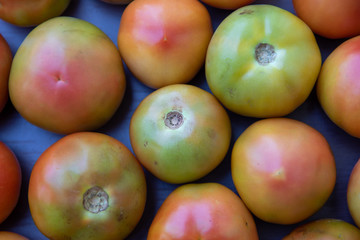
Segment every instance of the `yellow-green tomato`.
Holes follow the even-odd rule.
[[[71,0],[38,0],[34,1],[30,0],[2,0],[0,4],[0,18],[12,24],[25,27],[28,26],[34,26],[39,24],[51,18],[59,16],[63,13],[70,3]]]
[[[116,46],[106,34],[89,22],[71,17],[58,17],[49,20],[39,25],[31,31],[20,46],[15,55],[11,68],[9,82],[9,93],[12,104],[21,115],[32,124],[50,131],[65,134],[82,131],[91,131],[105,124],[115,113],[122,101],[125,91],[126,83],[122,60]]]
[[[312,90],[321,67],[321,54],[313,32],[304,22],[290,12],[271,5],[249,5],[236,10],[221,22],[210,42],[206,59],[206,76],[210,89],[225,107],[238,114],[254,117],[276,117],[283,116],[293,111],[306,100]]]
[[[347,193],[347,199],[348,207],[349,211],[357,226],[360,227],[360,158],[355,165],[351,173],[348,184]]]
[[[188,83],[193,78],[204,64],[206,52],[209,42],[213,33],[210,15],[205,6],[197,0],[136,0],[129,4],[122,15],[118,34],[118,44],[120,52],[124,61],[130,70],[139,81],[152,88],[158,88],[172,84]]]
[[[60,139],[43,152],[36,162],[30,176],[28,196],[31,215],[38,229],[49,239],[64,240],[105,240],[124,239],[132,232],[142,216],[145,207],[146,197],[146,179],[141,165],[127,147],[117,140],[104,134],[92,132],[81,132],[68,135]]]
[[[325,61],[321,70],[317,84],[317,95],[320,103],[327,116],[338,126],[352,136],[360,138],[360,57],[360,35],[344,42],[333,51]]]
[[[192,85],[180,84],[175,84],[158,89],[149,95],[139,104],[132,117],[130,125],[130,139],[133,150],[140,162],[155,176],[164,181],[172,183],[184,183],[199,179],[207,174],[220,164],[228,151],[231,135],[231,127],[229,118],[225,110],[213,95],[206,91]]]
[[[258,236],[255,223],[251,214],[239,197],[227,187],[217,183],[202,183],[198,184],[186,184],[179,187],[172,192],[165,200],[158,211],[149,229],[147,240],[193,240],[197,239],[212,240],[258,240]]]
[[[296,228],[290,233],[281,240],[360,240],[360,231],[358,228],[351,224],[342,220],[336,219],[318,219],[320,220],[313,221],[302,225]]]
[[[233,147],[231,158],[231,173],[236,188],[240,196],[251,212],[264,221],[281,224],[290,224],[300,222],[313,214],[324,205],[334,188],[336,179],[336,168],[334,158],[328,142],[321,133],[306,124],[299,121],[285,118],[270,118],[257,121],[248,127],[238,138]]]

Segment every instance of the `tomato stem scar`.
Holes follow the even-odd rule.
[[[177,111],[169,111],[166,116],[164,121],[165,125],[171,129],[176,129],[180,127],[183,123],[183,117],[182,113],[181,113]]]
[[[95,214],[100,212],[106,210],[109,205],[108,203],[109,201],[109,196],[101,187],[95,186],[86,191],[83,196],[83,205],[86,210]]]
[[[274,61],[276,57],[276,53],[273,46],[271,44],[265,43],[260,43],[256,46],[255,51],[255,56],[256,60],[260,65],[264,65],[264,66]]]

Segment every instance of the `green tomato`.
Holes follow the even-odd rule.
[[[238,114],[253,117],[278,117],[283,116],[293,111],[306,100],[313,88],[321,67],[321,54],[314,35],[308,26],[301,20],[290,12],[271,5],[249,5],[233,12],[219,25],[212,38],[208,49],[205,67],[207,81],[212,92],[228,109]]]
[[[177,84],[164,87],[157,90],[149,95],[142,101],[133,114],[130,125],[130,139],[134,152],[141,163],[155,176],[164,181],[172,183],[184,183],[199,179],[207,174],[215,168],[223,159],[228,151],[231,135],[231,129],[230,120],[225,110],[213,95],[204,90],[194,86],[183,84]]]

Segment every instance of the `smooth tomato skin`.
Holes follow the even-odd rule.
[[[0,188],[2,192],[2,195],[0,199],[0,223],[4,222],[4,221],[12,212],[16,206],[19,198],[21,185],[21,181],[22,177],[20,165],[15,155],[7,145],[0,141]]]
[[[333,190],[336,178],[336,168],[334,158],[329,145],[326,140],[318,131],[303,123],[295,120],[283,118],[273,118],[260,120],[252,124],[239,136],[234,145],[231,157],[231,173],[236,188],[240,196],[251,212],[264,221],[281,224],[290,224],[299,222],[310,216],[323,206]]]
[[[360,226],[360,203],[359,199],[360,193],[360,159],[359,159],[353,168],[349,178],[347,190],[347,203],[349,211],[355,223],[359,228]]]
[[[254,0],[200,0],[203,2],[213,7],[223,9],[229,9],[227,10],[235,9],[239,8],[254,2]]]
[[[204,63],[207,47],[213,33],[210,15],[204,5],[196,0],[137,0],[129,4],[123,13],[120,24],[118,35],[118,44],[120,52],[125,63],[138,80],[150,87],[155,89],[172,84],[186,83],[193,79]]]
[[[71,0],[37,0],[35,5],[32,1],[24,0],[2,0],[0,8],[0,18],[12,24],[23,27],[35,26],[51,18],[59,16],[63,13],[70,3]]]
[[[10,72],[9,87],[10,98],[17,111],[27,120],[33,124],[50,131],[65,134],[82,131],[88,131],[96,129],[105,124],[114,114],[122,101],[125,91],[126,84],[125,75],[120,55],[114,43],[97,27],[85,21],[71,17],[57,17],[43,23],[30,32],[16,52]]]
[[[324,37],[332,39],[346,38],[353,37],[360,34],[360,1],[356,0],[293,0],[293,4],[296,14],[317,34]]]
[[[310,222],[302,225],[296,228],[290,233],[281,240],[356,240],[360,239],[360,231],[358,228],[351,224],[342,220],[336,219],[331,219],[325,218],[327,219],[321,219]]]
[[[195,240],[199,239],[214,240],[220,239],[225,240],[257,240],[258,236],[255,223],[251,214],[239,197],[228,188],[218,183],[200,183],[196,184],[186,184],[181,186],[176,189],[165,199],[157,213],[149,229],[147,240]]]
[[[307,99],[315,84],[321,65],[321,54],[314,35],[308,26],[292,13],[277,7],[269,5],[249,5],[236,10],[223,20],[215,32],[210,42],[207,53],[205,68],[207,82],[212,92],[224,105],[228,109],[240,115],[263,118],[268,117],[281,117],[293,111]],[[269,55],[270,51],[262,51],[260,46],[266,46],[273,47],[273,54]],[[267,63],[263,61],[269,56]]]
[[[4,108],[8,100],[8,86],[9,76],[12,60],[12,53],[10,47],[4,37],[0,34],[0,113]]]
[[[319,77],[317,84],[317,95],[320,103],[327,116],[338,126],[352,136],[360,138],[360,127],[359,123],[360,119],[360,36],[358,36],[347,40],[337,47],[324,62]]]
[[[146,180],[142,167],[131,152],[119,141],[109,136],[100,133],[90,132],[83,132],[67,135],[52,145],[39,157],[34,166],[30,178],[28,195],[30,211],[34,221],[39,230],[46,236],[51,239],[63,240],[68,239],[94,239],[98,240],[123,239],[132,232],[143,214],[146,200]],[[109,196],[109,205],[105,210],[95,213],[86,210],[83,201],[86,191],[94,187],[101,187]]]
[[[4,231],[0,231],[0,239],[3,240],[29,240],[29,239],[19,234],[12,232]]]
[[[183,183],[193,181],[206,175],[222,162],[229,148],[231,136],[231,123],[226,111],[220,104],[215,97],[206,91],[194,86],[185,84],[175,84],[158,89],[146,97],[138,106],[131,119],[130,126],[130,139],[133,150],[135,154],[144,167],[161,180],[171,183]],[[182,119],[173,123],[183,122],[178,128],[171,129],[166,123],[167,116],[171,116],[174,112],[180,114]]]

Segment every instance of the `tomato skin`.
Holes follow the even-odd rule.
[[[7,145],[0,141],[0,188],[3,193],[0,199],[0,223],[4,222],[4,221],[12,212],[16,206],[19,199],[21,185],[21,181],[22,177],[20,165],[15,155]]]
[[[198,184],[186,184],[181,186],[176,189],[165,199],[157,213],[149,229],[147,240],[192,240],[199,239],[214,240],[218,239],[227,240],[243,240],[241,239],[257,240],[258,236],[255,223],[251,214],[238,196],[228,188],[218,183],[202,183]]]
[[[251,125],[239,136],[234,145],[231,157],[231,173],[236,188],[240,196],[251,212],[262,220],[273,223],[286,224],[296,223],[310,216],[323,206],[333,190],[336,179],[336,168],[334,158],[329,145],[326,140],[318,131],[303,123],[295,120],[283,118],[271,118],[257,121]]]
[[[0,239],[5,240],[29,240],[29,239],[16,233],[5,231],[0,231]]]
[[[173,183],[183,183],[193,181],[204,176],[214,169],[224,158],[229,148],[231,135],[231,127],[230,120],[225,110],[216,99],[215,97],[206,91],[194,86],[183,84],[175,84],[158,89],[146,97],[139,105],[132,116],[130,124],[130,141],[135,154],[144,167],[148,169],[153,175],[166,182]],[[178,114],[182,118],[177,121],[183,123],[177,128],[171,129],[166,122],[168,118],[173,113]]]
[[[12,24],[23,27],[35,26],[51,18],[59,16],[63,13],[70,3],[71,0],[37,0],[35,5],[32,1],[24,0],[3,0],[1,3],[0,14],[0,18]]]
[[[31,31],[20,46],[15,55],[10,72],[9,87],[10,98],[17,111],[29,122],[44,129],[57,133],[66,134],[82,131],[88,131],[96,129],[105,124],[115,113],[122,101],[125,92],[126,82],[125,75],[120,55],[114,43],[98,28],[92,24],[83,20],[71,17],[57,17],[42,23]]]
[[[294,229],[293,231],[283,238],[283,240],[322,240],[320,239],[327,240],[356,240],[360,239],[360,231],[358,228],[351,224],[342,220],[336,219],[320,219],[302,225]]]
[[[208,48],[205,66],[207,81],[212,92],[224,105],[228,109],[238,114],[253,117],[281,117],[293,111],[307,99],[315,84],[321,65],[321,54],[313,33],[305,23],[288,11],[269,5],[248,5],[233,12],[220,23],[211,40]]]
[[[10,47],[4,37],[0,34],[0,114],[1,112],[5,106],[8,100],[8,86],[9,76],[12,60],[12,53]]]
[[[360,226],[360,203],[359,199],[360,193],[360,159],[359,159],[353,168],[349,178],[347,190],[347,202],[349,211],[355,223],[359,228]]]
[[[251,3],[255,1],[253,0],[200,0],[203,2],[213,7],[223,9],[227,9],[231,10],[232,9],[236,9],[242,7]]]
[[[360,119],[360,35],[344,42],[335,49],[324,62],[323,66],[321,70],[317,84],[317,95],[320,103],[327,116],[338,126],[352,136],[360,138],[360,127],[359,123]]]
[[[39,157],[33,168],[30,179],[28,196],[30,211],[34,221],[39,230],[50,239],[95,239],[99,240],[116,239],[122,239],[132,232],[143,214],[146,198],[146,180],[140,164],[128,149],[122,143],[111,137],[100,133],[90,132],[69,134],[52,145]],[[108,195],[108,207],[97,213],[86,210],[83,202],[89,189],[95,189],[99,194],[101,189]]]
[[[319,35],[327,38],[334,39],[353,37],[360,34],[360,1],[356,0],[293,0],[293,5],[296,13],[303,21],[307,23],[312,30]]]
[[[139,0],[133,2],[127,6],[123,13],[120,24],[118,35],[118,44],[120,52],[124,61],[130,70],[139,81],[152,88],[158,88],[172,84],[187,83],[196,75],[204,63],[207,47],[213,32],[210,15],[205,7],[198,0]]]

